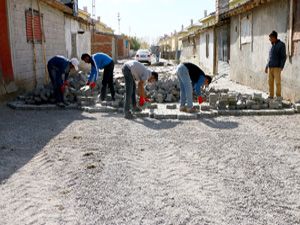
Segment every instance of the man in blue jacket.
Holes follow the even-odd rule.
[[[202,96],[201,93],[201,88],[204,86],[208,86],[211,82],[212,78],[209,76],[205,75],[205,74],[199,67],[194,64],[190,63],[181,63],[177,68],[176,73],[178,77],[180,85],[180,111],[192,113],[197,112],[197,109],[193,107],[193,89],[194,89],[198,97],[198,103],[200,104],[204,101]]]
[[[269,35],[269,39],[272,45],[272,46],[269,53],[269,57],[267,65],[264,72],[269,74],[269,97],[271,100],[274,96],[274,81],[275,79],[276,87],[276,97],[281,97],[281,73],[285,65],[286,59],[287,58],[286,53],[286,47],[284,43],[278,39],[278,33],[275,31],[271,31],[273,32]]]
[[[106,93],[107,85],[108,85],[110,89],[111,95],[113,102],[115,99],[115,92],[113,82],[114,61],[113,61],[111,57],[106,54],[102,53],[97,53],[91,56],[89,54],[85,53],[84,55],[83,53],[81,59],[86,63],[91,64],[91,70],[90,74],[88,78],[88,82],[87,84],[92,88],[96,87],[96,82],[98,78],[99,74],[99,70],[104,69],[103,77],[102,82],[101,94],[100,97],[103,102],[106,98]]]
[[[68,84],[68,78],[70,70],[73,69],[78,70],[79,61],[75,58],[73,58],[70,60],[66,58],[63,56],[59,55],[55,56],[49,60],[47,66],[50,79],[53,87],[57,105],[63,108],[66,104],[64,100],[64,92],[65,88]],[[63,73],[64,75],[64,80],[63,77]]]

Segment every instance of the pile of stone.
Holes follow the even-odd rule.
[[[77,102],[80,97],[97,95],[101,88],[101,82],[97,82],[97,87],[93,90],[90,89],[82,90],[82,87],[84,87],[87,81],[87,74],[85,74],[81,72],[78,73],[70,75],[69,80],[68,78],[69,84],[69,85],[66,89],[64,94],[65,96],[65,100],[70,103],[73,103]],[[42,104],[55,103],[55,98],[53,90],[52,85],[50,82],[49,84],[38,87],[33,90],[33,91],[26,93],[23,95],[18,96],[18,100],[24,101],[25,104],[29,104],[38,105]]]
[[[208,97],[210,107],[214,109],[225,110],[237,110],[250,109],[254,110],[267,109],[281,109],[284,107],[289,107],[289,105],[283,103],[283,98],[267,99],[263,98],[262,93],[255,93],[251,95],[247,94],[243,94],[236,92],[230,91],[227,89],[219,89],[221,90],[210,89],[206,94]]]
[[[147,84],[146,86],[146,90],[147,96],[148,96],[154,101],[158,103],[167,103],[178,102],[180,97],[180,90],[178,81],[177,77],[173,76],[165,76],[160,79],[156,84]]]

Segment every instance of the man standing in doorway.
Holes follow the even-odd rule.
[[[271,31],[273,32],[269,35],[269,39],[272,45],[271,49],[270,49],[268,62],[265,71],[269,76],[269,99],[273,99],[274,95],[274,81],[275,79],[276,87],[276,97],[279,98],[281,97],[281,73],[285,65],[286,59],[287,58],[286,53],[286,47],[284,43],[280,40],[278,38],[278,33],[275,31]]]

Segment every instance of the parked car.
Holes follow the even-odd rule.
[[[151,54],[149,50],[145,49],[141,49],[137,51],[135,58],[138,61],[144,63],[149,63],[147,64],[151,65]]]

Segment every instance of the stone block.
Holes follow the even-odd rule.
[[[134,113],[135,116],[139,118],[145,118],[150,117],[150,113],[148,112],[137,112],[139,113]]]
[[[283,108],[292,108],[292,103],[290,101],[284,100],[283,99],[282,104]]]
[[[209,104],[206,104],[204,103],[200,105],[200,110],[203,111],[209,111],[211,108]]]
[[[199,119],[204,118],[212,118],[218,116],[218,111],[216,110],[211,110],[209,111],[201,111],[201,112],[197,114],[197,118]]]
[[[158,107],[158,105],[156,104],[148,104],[147,107],[147,109],[157,109]]]
[[[214,108],[217,106],[218,96],[218,94],[214,93],[210,93],[209,96],[209,105]]]
[[[166,105],[166,109],[171,109],[172,110],[177,109],[177,105],[175,104],[171,104],[173,105]]]
[[[272,109],[281,109],[282,107],[282,103],[279,102],[275,100],[271,101],[269,103],[269,108]]]
[[[300,113],[300,103],[296,103],[294,106],[297,113]]]
[[[227,101],[219,100],[217,103],[217,107],[219,110],[223,110],[227,109],[227,106],[228,102]]]
[[[177,118],[180,120],[194,120],[198,119],[198,118],[197,114],[191,114],[187,113],[185,114],[178,114]]]
[[[246,104],[242,101],[240,99],[237,103],[236,108],[239,110],[245,109],[246,108]]]
[[[162,93],[158,93],[156,97],[156,101],[159,103],[163,103],[164,101],[164,97]]]
[[[261,108],[259,104],[255,104],[251,106],[251,109],[256,110],[260,110]]]
[[[154,113],[153,116],[153,118],[158,119],[177,119],[177,114],[164,114]]]
[[[165,100],[165,102],[172,102],[174,98],[175,97],[171,94],[167,94],[167,96]]]

